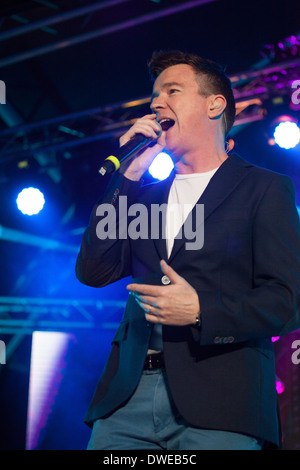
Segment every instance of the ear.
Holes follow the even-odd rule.
[[[227,104],[227,102],[224,96],[222,95],[211,95],[209,100],[208,107],[208,117],[212,119],[214,119],[220,117],[225,109]]]

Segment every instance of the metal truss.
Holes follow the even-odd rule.
[[[22,160],[34,155],[68,151],[72,155],[77,147],[90,144],[102,140],[116,138],[132,125],[138,117],[149,112],[150,96],[146,96],[132,101],[127,101],[106,106],[88,109],[81,112],[72,113],[50,119],[18,126],[0,131],[0,162],[4,163],[15,159]],[[300,78],[300,50],[297,56],[290,60],[270,65],[261,69],[245,71],[231,77],[234,93],[236,99],[238,115],[234,125],[234,134],[242,124],[265,119],[266,113],[266,105],[270,106],[270,101],[280,97],[290,103],[293,90],[291,86],[292,82]]]
[[[0,297],[0,339],[5,342],[5,357],[7,365],[20,344],[28,335],[32,335],[34,331],[50,331],[75,333],[79,331],[96,330],[116,330],[118,326],[118,322],[111,319],[126,305],[124,301],[72,299],[32,298],[20,297]]]
[[[150,2],[144,2],[144,9],[142,14],[135,17],[125,17],[123,21],[87,31],[78,35],[66,37],[59,41],[44,45],[6,57],[0,58],[0,67],[4,67],[30,59],[37,57],[93,39],[124,30],[181,12],[209,3],[214,2],[218,0],[205,0],[173,1],[172,4],[165,7],[161,7],[156,0]],[[29,22],[29,23],[19,27],[4,31],[0,35],[0,41],[5,40],[42,29],[50,31],[49,25],[64,23],[75,18],[85,17],[98,11],[115,7],[119,7],[122,4],[127,4],[127,12],[133,12],[141,0],[108,0],[94,3],[72,10],[60,13],[56,15]]]
[[[193,0],[185,1],[175,0],[171,5],[167,2],[161,4],[155,0],[146,2],[138,0],[107,0],[88,2],[81,1],[77,2],[78,8],[70,8],[71,2],[66,0],[58,2],[54,1],[33,0],[19,5],[7,5],[1,12],[4,18],[1,25],[0,42],[7,41],[9,47],[1,49],[9,51],[6,56],[0,56],[0,67],[4,68],[63,49],[140,25],[186,11],[218,0]],[[128,107],[127,103],[100,108],[86,110],[81,113],[75,113],[44,121],[23,126],[23,119],[11,104],[6,102],[6,107],[1,110],[1,117],[8,126],[13,128],[2,131],[0,141],[0,163],[4,163],[33,156],[41,166],[46,166],[49,158],[49,164],[53,166],[53,153],[67,149],[74,154],[74,147],[114,136],[118,129],[126,127],[126,121],[121,123],[125,119],[120,112],[117,117],[112,111],[121,110]],[[22,51],[20,47],[23,41],[8,42],[24,36],[28,39],[26,50]],[[115,24],[109,22],[116,16],[121,19]],[[57,42],[50,41],[55,35],[60,38]],[[53,179],[59,182],[59,176],[52,174]],[[23,24],[15,27],[16,21]],[[52,15],[53,10],[57,13]]]
[[[91,329],[95,328],[108,329],[113,329],[117,326],[116,322],[109,320],[114,314],[125,307],[125,301],[109,300],[64,299],[13,297],[0,297],[0,335],[9,335],[17,333],[20,334],[32,334],[34,330],[65,331],[72,331],[78,329]]]
[[[10,162],[16,159],[20,161],[32,156],[44,167],[48,158],[49,164],[53,166],[53,156],[67,151],[69,159],[76,154],[77,147],[90,144],[102,140],[116,138],[126,130],[140,116],[149,112],[150,97],[146,96],[133,100],[61,115],[54,118],[25,124],[15,121],[12,127],[0,130],[0,163]],[[191,0],[186,2],[176,1],[171,6],[158,5],[155,1],[144,4],[142,15],[135,17],[129,14],[133,5],[140,3],[133,0],[103,0],[87,4],[75,9],[68,9],[49,16],[50,3],[47,1],[47,8],[41,10],[38,19],[30,20],[18,27],[6,28],[0,32],[0,42],[47,30],[51,37],[51,27],[56,26],[61,37],[60,41],[33,48],[26,51],[0,58],[0,66],[5,67],[15,64],[96,38],[175,14],[212,2],[217,0]],[[261,53],[264,59],[249,70],[230,77],[237,103],[238,113],[233,132],[237,133],[241,125],[264,119],[266,103],[278,96],[288,99],[291,95],[291,82],[300,78],[300,36],[291,36],[273,45],[266,45]],[[68,32],[77,31],[76,24],[71,22],[77,19],[85,25],[88,18],[104,10],[114,11],[114,7],[122,12],[123,21],[93,30],[83,27],[87,32],[69,37],[63,37],[64,25],[68,21]],[[40,43],[40,36],[33,36],[34,41]],[[60,10],[55,2],[51,7]]]

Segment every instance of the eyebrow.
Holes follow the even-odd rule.
[[[163,84],[161,88],[162,90],[168,88],[170,88],[172,86],[177,86],[182,87],[183,85],[184,84],[179,82],[173,81],[169,82],[167,82]],[[156,93],[152,93],[151,99],[151,103],[153,99],[154,98],[159,95]]]

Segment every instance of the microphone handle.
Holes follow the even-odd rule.
[[[121,163],[126,160],[133,157],[149,144],[149,143],[153,141],[153,138],[147,137],[140,133],[137,133],[135,137],[130,140],[120,148],[116,155],[111,155],[105,159],[104,163],[99,170],[99,173],[102,175],[108,174],[119,169]]]

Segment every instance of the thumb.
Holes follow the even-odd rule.
[[[172,283],[182,283],[184,280],[180,275],[176,273],[176,271],[167,264],[166,261],[162,260],[161,259],[160,265],[162,270],[165,275],[167,275]]]

